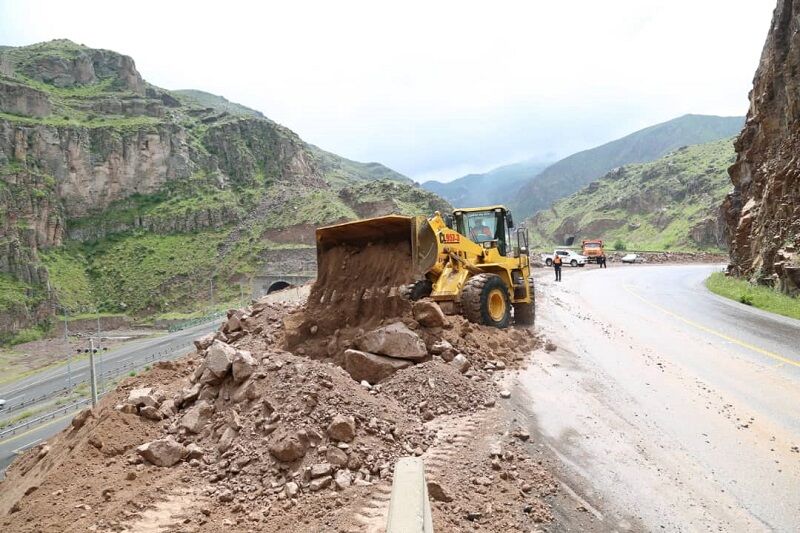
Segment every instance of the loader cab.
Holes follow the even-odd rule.
[[[463,209],[456,209],[453,213],[454,229],[474,242],[486,248],[496,247],[502,256],[506,256],[508,249],[508,232],[513,226],[513,220],[510,212],[503,206]]]

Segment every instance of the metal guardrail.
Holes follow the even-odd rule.
[[[168,332],[175,332],[218,319],[226,316],[226,312],[219,312],[192,319],[190,319],[173,324],[168,327]]]
[[[68,405],[47,413],[38,417],[26,421],[7,429],[0,431],[0,441],[21,431],[40,424],[48,420],[54,419],[58,415],[63,413],[65,414],[71,410],[75,410],[79,407],[89,403],[90,399],[89,398],[80,400]]]
[[[142,359],[135,362],[132,361],[121,365],[112,370],[108,370],[98,374],[98,378],[112,379],[134,371],[144,368],[157,361],[168,360],[180,353],[181,349],[192,345],[192,341],[175,345],[163,350],[149,354]],[[89,404],[91,399],[85,398],[65,406],[60,407],[49,412],[0,431],[0,441],[21,431],[29,429],[54,418],[60,414],[65,413],[77,406]],[[53,393],[39,397],[37,401],[58,397]],[[71,392],[75,386],[71,388],[65,387],[56,391],[63,394]],[[111,391],[104,386],[102,390],[97,393],[99,397]],[[33,400],[25,405],[33,405]],[[81,380],[80,384],[89,380]],[[14,407],[18,409],[19,405]]]

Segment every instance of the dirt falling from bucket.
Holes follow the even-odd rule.
[[[399,291],[402,286],[413,281],[411,251],[409,242],[377,242],[361,247],[343,245],[321,252],[318,263],[318,278],[311,290],[305,313],[306,319],[316,324],[322,334],[330,334],[338,328],[364,326],[379,322],[385,318],[399,316],[409,311],[410,303],[401,297]]]

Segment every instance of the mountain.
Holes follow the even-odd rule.
[[[733,136],[741,130],[744,122],[743,117],[724,117],[700,115],[685,115],[678,118],[649,127],[603,145],[571,155],[553,164],[531,179],[518,190],[510,206],[521,216],[527,216],[547,208],[557,200],[570,195],[615,168],[623,165],[652,161],[679,147],[717,140]]]
[[[168,91],[144,82],[131,58],[108,50],[91,49],[63,39],[24,47],[0,49],[0,337],[7,338],[26,328],[46,329],[58,305],[74,312],[93,310],[150,317],[169,312],[193,312],[208,306],[210,282],[215,285],[214,300],[219,303],[234,300],[266,263],[277,269],[292,269],[286,257],[300,250],[313,261],[315,225],[393,212],[426,213],[449,207],[445,201],[381,164],[353,162],[306,143],[290,130],[245,107],[202,91]]]
[[[455,206],[470,207],[504,203],[508,201],[524,182],[530,179],[547,167],[548,163],[532,160],[528,160],[499,167],[482,174],[470,174],[446,183],[431,180],[422,183],[422,187],[444,198]]]
[[[736,143],[737,159],[730,172],[734,189],[723,206],[728,226],[731,252],[730,272],[762,284],[771,285],[785,293],[800,297],[800,165],[797,155],[800,150],[800,118],[797,112],[797,87],[800,82],[800,43],[797,38],[800,26],[797,14],[800,10],[800,0],[779,0],[755,76],[746,125]]]
[[[577,243],[586,238],[603,238],[610,246],[617,242],[622,243],[630,250],[721,249],[726,247],[724,221],[721,217],[719,206],[731,188],[727,170],[734,160],[733,138],[680,148],[653,162],[619,167],[571,196],[557,201],[551,208],[537,213],[528,223],[536,247],[562,245],[571,237]]]

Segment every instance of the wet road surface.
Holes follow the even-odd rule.
[[[518,406],[527,410],[530,423],[545,444],[563,461],[565,490],[574,490],[594,519],[597,531],[626,530],[695,531],[796,531],[800,522],[800,375],[800,321],[776,316],[713,295],[702,285],[708,274],[722,267],[704,265],[566,269],[562,283],[551,282],[550,272],[537,274],[540,292],[537,302],[537,327],[559,347],[553,352],[536,352],[535,362],[518,376]]]

